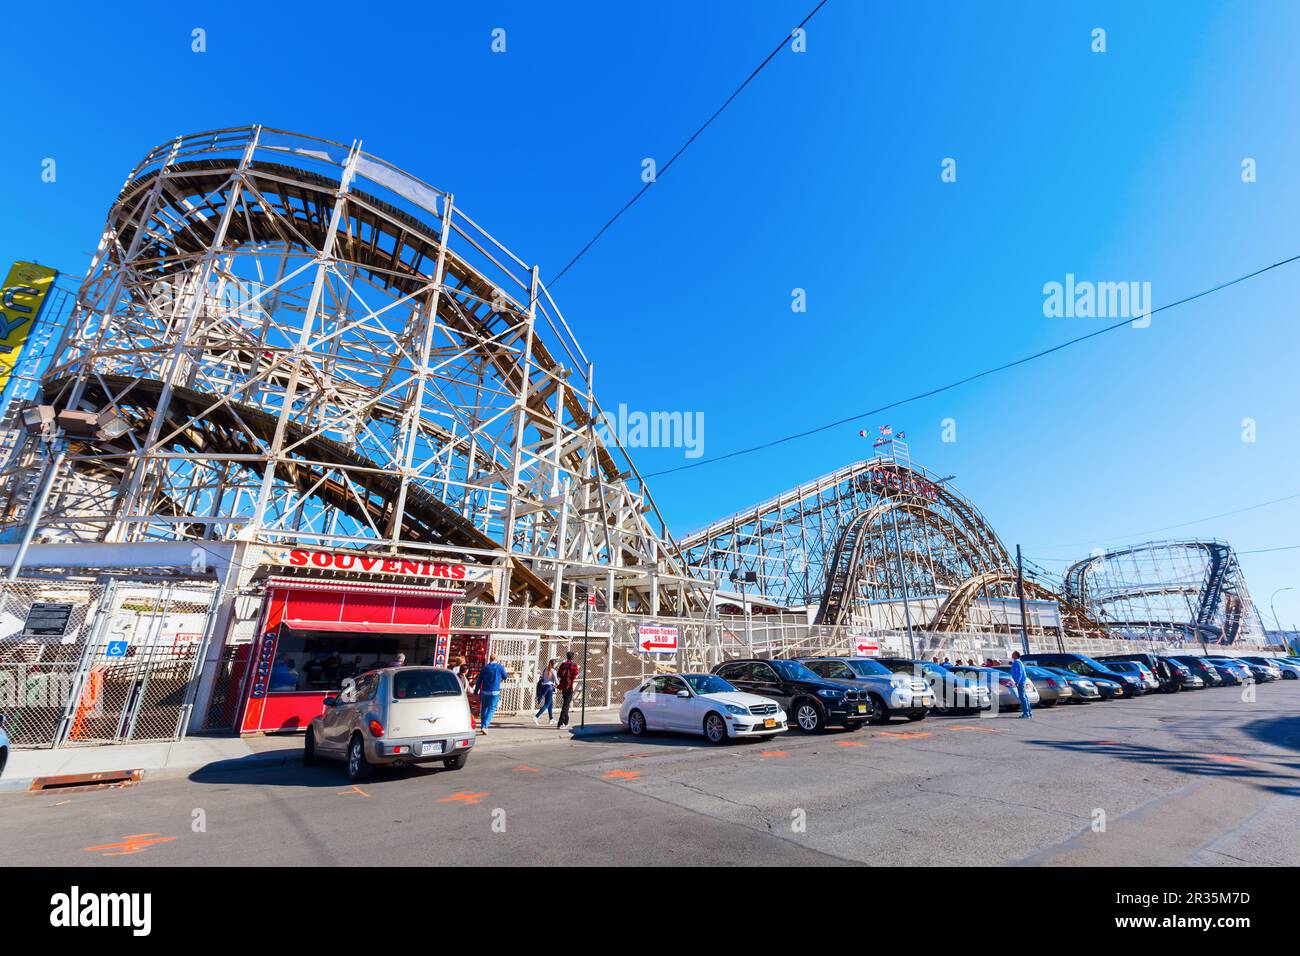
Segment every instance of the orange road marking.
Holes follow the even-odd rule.
[[[525,764],[517,767],[513,768],[514,772],[540,773],[539,769]]]
[[[760,757],[765,758],[784,758],[788,756],[788,753],[784,751],[764,751],[760,753]]]
[[[104,856],[130,855],[141,852],[151,846],[161,843],[174,841],[177,837],[162,837],[156,833],[132,835],[125,837],[120,842],[94,846],[84,848],[84,852],[102,852]]]
[[[483,799],[491,794],[488,792],[482,792],[474,793],[462,791],[440,799],[438,802],[445,803],[461,802],[470,805],[479,803]]]
[[[645,758],[650,756],[649,752],[630,754],[625,755],[625,759],[640,759]]]
[[[1257,761],[1232,755],[1220,754],[1205,754],[1210,759],[1219,762],[1254,765],[1255,766],[1268,766],[1267,764]]]
[[[946,729],[957,731],[967,731],[993,733],[1001,733],[1002,731],[992,728],[969,725],[947,725]]]
[[[909,732],[886,732],[881,732],[880,736],[898,739],[917,739],[931,737],[932,733],[927,731]]]
[[[357,785],[353,785],[350,789],[337,792],[337,795],[351,795],[358,794],[364,797],[368,798],[370,795],[363,790]]]
[[[632,780],[639,777],[639,772],[635,771],[613,770],[602,775],[602,779],[611,780]]]
[[[863,747],[867,745],[863,742],[855,741],[837,741],[837,746],[844,747]]]

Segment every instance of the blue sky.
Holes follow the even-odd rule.
[[[596,367],[604,406],[704,412],[706,458],[868,409],[1094,329],[1100,319],[1044,318],[1042,285],[1071,273],[1082,279],[1150,281],[1156,306],[1300,252],[1300,135],[1294,122],[1300,6],[1292,3],[895,3],[831,0],[810,25],[806,54],[782,54],[553,291]],[[513,249],[553,275],[639,186],[642,158],[665,160],[813,4],[813,0],[656,4],[390,4],[376,17],[351,4],[210,4],[198,13],[173,4],[66,4],[52,15],[30,4],[10,11],[5,73],[12,134],[0,158],[0,263],[24,257],[82,273],[116,189],[146,149],[179,133],[255,122],[351,141],[440,186]],[[910,434],[913,460],[947,476],[985,512],[1006,542],[1054,570],[1092,548],[1155,537],[1219,536],[1244,551],[1300,544],[1300,498],[1218,519],[1157,530],[1299,492],[1295,297],[1300,289],[1299,264],[1038,362],[882,416],[758,454],[658,478],[651,486],[674,527],[681,532],[871,452],[857,428],[891,422]],[[1300,550],[1242,555],[1249,585],[1261,605],[1276,591],[1279,616],[1300,625]],[[635,460],[647,473],[687,463],[680,450],[641,450]],[[58,160],[58,182],[41,183],[42,158]],[[192,28],[207,30],[207,53],[190,52]],[[939,181],[944,157],[957,159],[957,182]],[[1257,160],[1258,182],[1241,182],[1242,158]],[[807,313],[790,311],[793,288],[807,289]],[[1106,29],[1107,52],[1090,52],[1092,28]],[[507,53],[490,52],[494,27],[506,29]],[[942,419],[956,419],[957,442],[941,442]],[[1245,418],[1255,420],[1256,441],[1241,441]]]

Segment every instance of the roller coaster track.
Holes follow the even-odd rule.
[[[306,431],[302,426],[291,423],[288,430],[299,446],[299,461],[280,465],[277,477],[305,492],[309,489],[322,502],[379,525],[391,520],[398,478],[340,443]],[[257,441],[268,442],[275,431],[276,419],[260,409],[229,401],[215,402],[213,395],[178,386],[173,390],[172,403],[190,415],[189,427],[177,432],[170,446],[175,450],[239,456],[252,457],[257,451]],[[401,521],[409,540],[493,551],[501,549],[455,509],[415,485],[409,491]],[[85,392],[85,398],[101,407],[113,407],[126,414],[143,430],[154,416],[164,383],[154,380],[100,374]],[[537,599],[550,599],[550,586],[516,558],[512,580],[516,591],[528,591]],[[72,446],[73,456],[91,450],[101,453],[98,462],[125,460],[127,448],[82,438]],[[328,479],[326,467],[345,463],[361,476],[349,486]],[[49,386],[54,393],[67,394],[58,380]]]

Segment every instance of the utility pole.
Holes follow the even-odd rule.
[[[730,580],[734,583],[739,583],[742,600],[742,611],[744,619],[745,640],[751,656],[755,655],[752,636],[752,621],[747,601],[746,583],[757,583],[757,573],[752,571],[743,572],[735,568],[730,574]]]
[[[1017,543],[1016,550],[1017,573],[1016,582],[1016,587],[1019,605],[1022,645],[1022,653],[1026,655],[1030,654],[1030,649],[1027,634],[1027,612],[1023,586],[1023,564],[1021,552],[1021,546]]]

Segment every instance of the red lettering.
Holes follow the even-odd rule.
[[[356,562],[356,558],[351,555],[336,555],[334,558],[334,566],[341,570],[347,570],[352,568]]]
[[[363,557],[358,560],[365,571],[371,571],[378,564],[380,559],[367,557]]]
[[[421,562],[403,560],[400,564],[400,573],[407,575],[421,575]]]
[[[454,565],[450,567],[450,576],[452,579],[461,580],[465,579],[467,574],[467,570],[465,566],[461,565]]]
[[[326,568],[332,566],[332,555],[321,552],[316,552],[312,554],[312,563],[321,568]]]
[[[388,573],[398,573],[399,568],[399,564],[396,560],[390,559],[384,559],[382,565],[383,572]]]
[[[307,553],[301,550],[295,549],[290,552],[289,560],[289,564],[293,566],[305,566],[308,562],[308,557]]]

